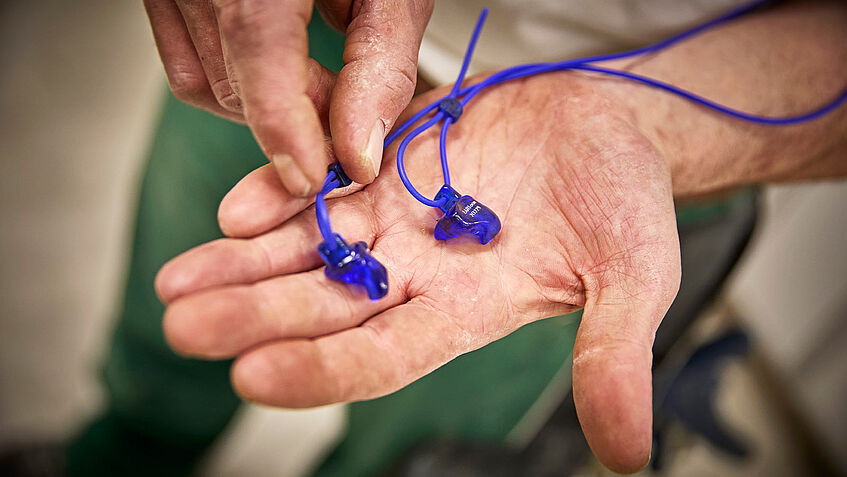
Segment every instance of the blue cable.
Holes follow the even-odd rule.
[[[403,164],[405,151],[412,140],[420,134],[439,121],[443,117],[443,113],[439,111],[433,117],[423,124],[415,129],[405,137],[398,148],[397,161],[398,172],[401,180],[406,187],[410,194],[423,204],[432,207],[437,207],[440,205],[436,201],[429,199],[418,192],[411,184],[408,178]]]
[[[836,109],[847,101],[847,89],[826,105],[807,113],[785,117],[770,117],[751,114],[736,110],[659,80],[624,71],[588,64],[655,53],[698,34],[735,19],[768,4],[774,0],[758,0],[734,9],[716,18],[654,44],[624,52],[591,56],[558,62],[524,64],[505,69],[495,73],[478,83],[463,88],[462,84],[467,73],[472,55],[489,10],[483,9],[471,36],[458,77],[449,94],[420,110],[393,130],[384,140],[385,149],[419,121],[435,111],[434,115],[404,137],[397,152],[397,163],[400,180],[415,199],[430,207],[438,207],[442,205],[440,201],[427,198],[414,188],[406,173],[404,163],[405,152],[412,140],[443,119],[439,139],[439,153],[444,184],[451,185],[446,150],[446,141],[449,128],[458,118],[446,114],[442,106],[444,99],[457,99],[463,108],[478,94],[486,88],[509,81],[554,71],[579,70],[625,79],[663,90],[721,114],[740,120],[759,124],[776,126],[798,124],[816,119]],[[333,172],[329,172],[316,201],[316,211],[319,228],[325,241],[329,241],[333,234],[326,209],[325,196],[340,184]]]
[[[664,90],[725,115],[745,121],[767,125],[792,125],[817,119],[837,108],[847,100],[847,89],[831,102],[818,109],[811,112],[793,116],[781,117],[773,117],[754,115],[733,109],[677,87],[661,81],[628,72],[589,65],[572,66],[571,69],[589,71],[624,78]]]
[[[655,53],[691,37],[737,18],[768,4],[774,0],[757,0],[734,9],[716,18],[654,44],[624,52],[586,57],[559,62],[527,64],[508,68],[495,73],[479,83],[461,88],[469,66],[471,56],[488,13],[488,9],[483,9],[472,35],[456,82],[448,95],[426,107],[397,127],[384,141],[385,148],[418,121],[434,110],[440,109],[435,115],[404,138],[397,152],[397,166],[401,181],[413,197],[425,205],[439,208],[440,202],[427,198],[417,191],[411,183],[404,169],[404,153],[411,141],[443,118],[444,122],[439,139],[439,153],[445,185],[450,184],[446,152],[446,139],[449,126],[459,118],[444,114],[443,101],[447,99],[458,98],[462,107],[485,88],[508,81],[553,71],[572,70],[581,70],[625,79],[660,89],[727,116],[752,123],[775,126],[796,124],[816,119],[832,111],[847,102],[847,89],[826,105],[807,113],[786,117],[770,117],[751,114],[730,108],[698,95],[661,81],[632,73],[588,64],[601,61],[608,61]]]
[[[483,7],[473,32],[461,66],[457,81],[454,84],[448,97],[455,97],[459,91],[466,75],[469,67],[473,52],[488,14],[488,9]]]
[[[450,185],[450,180],[449,169],[446,152],[446,138],[448,130],[453,121],[451,117],[446,117],[442,125],[439,142],[439,152],[441,161],[442,169],[443,181],[445,185]]]
[[[500,232],[501,224],[495,213],[472,197],[460,194],[450,186],[450,177],[446,151],[448,130],[460,117],[465,106],[478,94],[486,88],[509,81],[554,71],[577,70],[615,77],[657,88],[729,117],[758,124],[771,125],[789,125],[814,120],[832,111],[847,102],[847,89],[829,103],[812,112],[788,117],[770,117],[755,115],[736,110],[659,80],[624,71],[598,66],[590,63],[633,57],[658,52],[688,38],[739,17],[772,2],[772,0],[758,0],[737,8],[723,15],[652,45],[619,53],[592,56],[558,62],[518,65],[495,73],[476,84],[462,87],[477,42],[489,10],[483,9],[471,36],[457,79],[448,95],[422,109],[394,129],[384,140],[384,149],[417,123],[433,112],[431,117],[406,135],[398,148],[396,161],[400,180],[415,199],[428,206],[441,209],[444,214],[438,221],[434,230],[436,240],[446,240],[463,235],[474,235],[482,245],[488,243]],[[374,258],[364,242],[349,244],[332,230],[326,205],[326,195],[335,188],[347,186],[352,182],[337,162],[329,166],[324,183],[316,198],[316,218],[323,240],[317,250],[326,264],[325,273],[329,279],[364,287],[370,300],[377,300],[385,296],[388,290],[388,276],[385,267]],[[414,188],[406,173],[404,163],[405,152],[412,140],[443,119],[439,136],[439,153],[444,183],[433,200],[424,196]]]
[[[336,177],[335,172],[329,172],[326,177],[323,186],[317,195],[315,204],[317,221],[320,232],[325,243],[332,243],[334,234],[331,227],[327,209],[326,210],[325,196],[340,185],[340,181]]]

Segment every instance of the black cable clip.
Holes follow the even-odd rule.
[[[452,97],[448,97],[440,101],[438,108],[441,111],[446,115],[451,118],[454,123],[459,119],[463,112],[463,108],[461,102],[457,99]]]
[[[338,180],[339,184],[336,188],[342,188],[348,186],[353,182],[346,174],[343,170],[339,162],[334,162],[327,167],[328,173],[335,173],[335,179]]]

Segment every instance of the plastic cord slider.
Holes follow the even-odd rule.
[[[463,113],[463,107],[461,103],[457,98],[449,97],[442,100],[439,104],[438,109],[452,119],[452,122],[456,122]]]
[[[335,179],[338,180],[339,184],[336,188],[342,188],[348,186],[353,182],[346,174],[343,170],[339,162],[334,162],[327,167],[327,171],[335,174]]]

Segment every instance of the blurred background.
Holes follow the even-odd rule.
[[[78,430],[103,404],[98,365],[107,348],[126,273],[142,168],[166,93],[166,84],[140,1],[0,1],[0,233],[0,448],[35,442],[63,440]],[[733,456],[699,436],[672,425],[666,436],[674,451],[659,475],[716,476],[738,475],[789,476],[847,472],[847,182],[769,187],[761,196],[761,214],[753,241],[720,298],[686,336],[702,341],[739,326],[750,338],[750,351],[731,362],[719,376],[717,406],[721,423],[750,448],[746,457]],[[304,475],[332,446],[344,431],[345,413],[342,405],[298,412],[246,406],[229,426],[204,465],[203,475]],[[603,474],[598,465],[587,462],[578,473],[584,475]]]

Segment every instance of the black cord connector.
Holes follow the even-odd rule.
[[[442,100],[439,104],[438,109],[446,115],[451,118],[454,123],[459,119],[463,112],[463,107],[461,103],[457,98],[449,97]]]
[[[327,167],[328,173],[335,173],[335,179],[338,180],[339,184],[336,188],[342,188],[348,186],[353,182],[346,174],[343,170],[339,162],[334,162]]]

